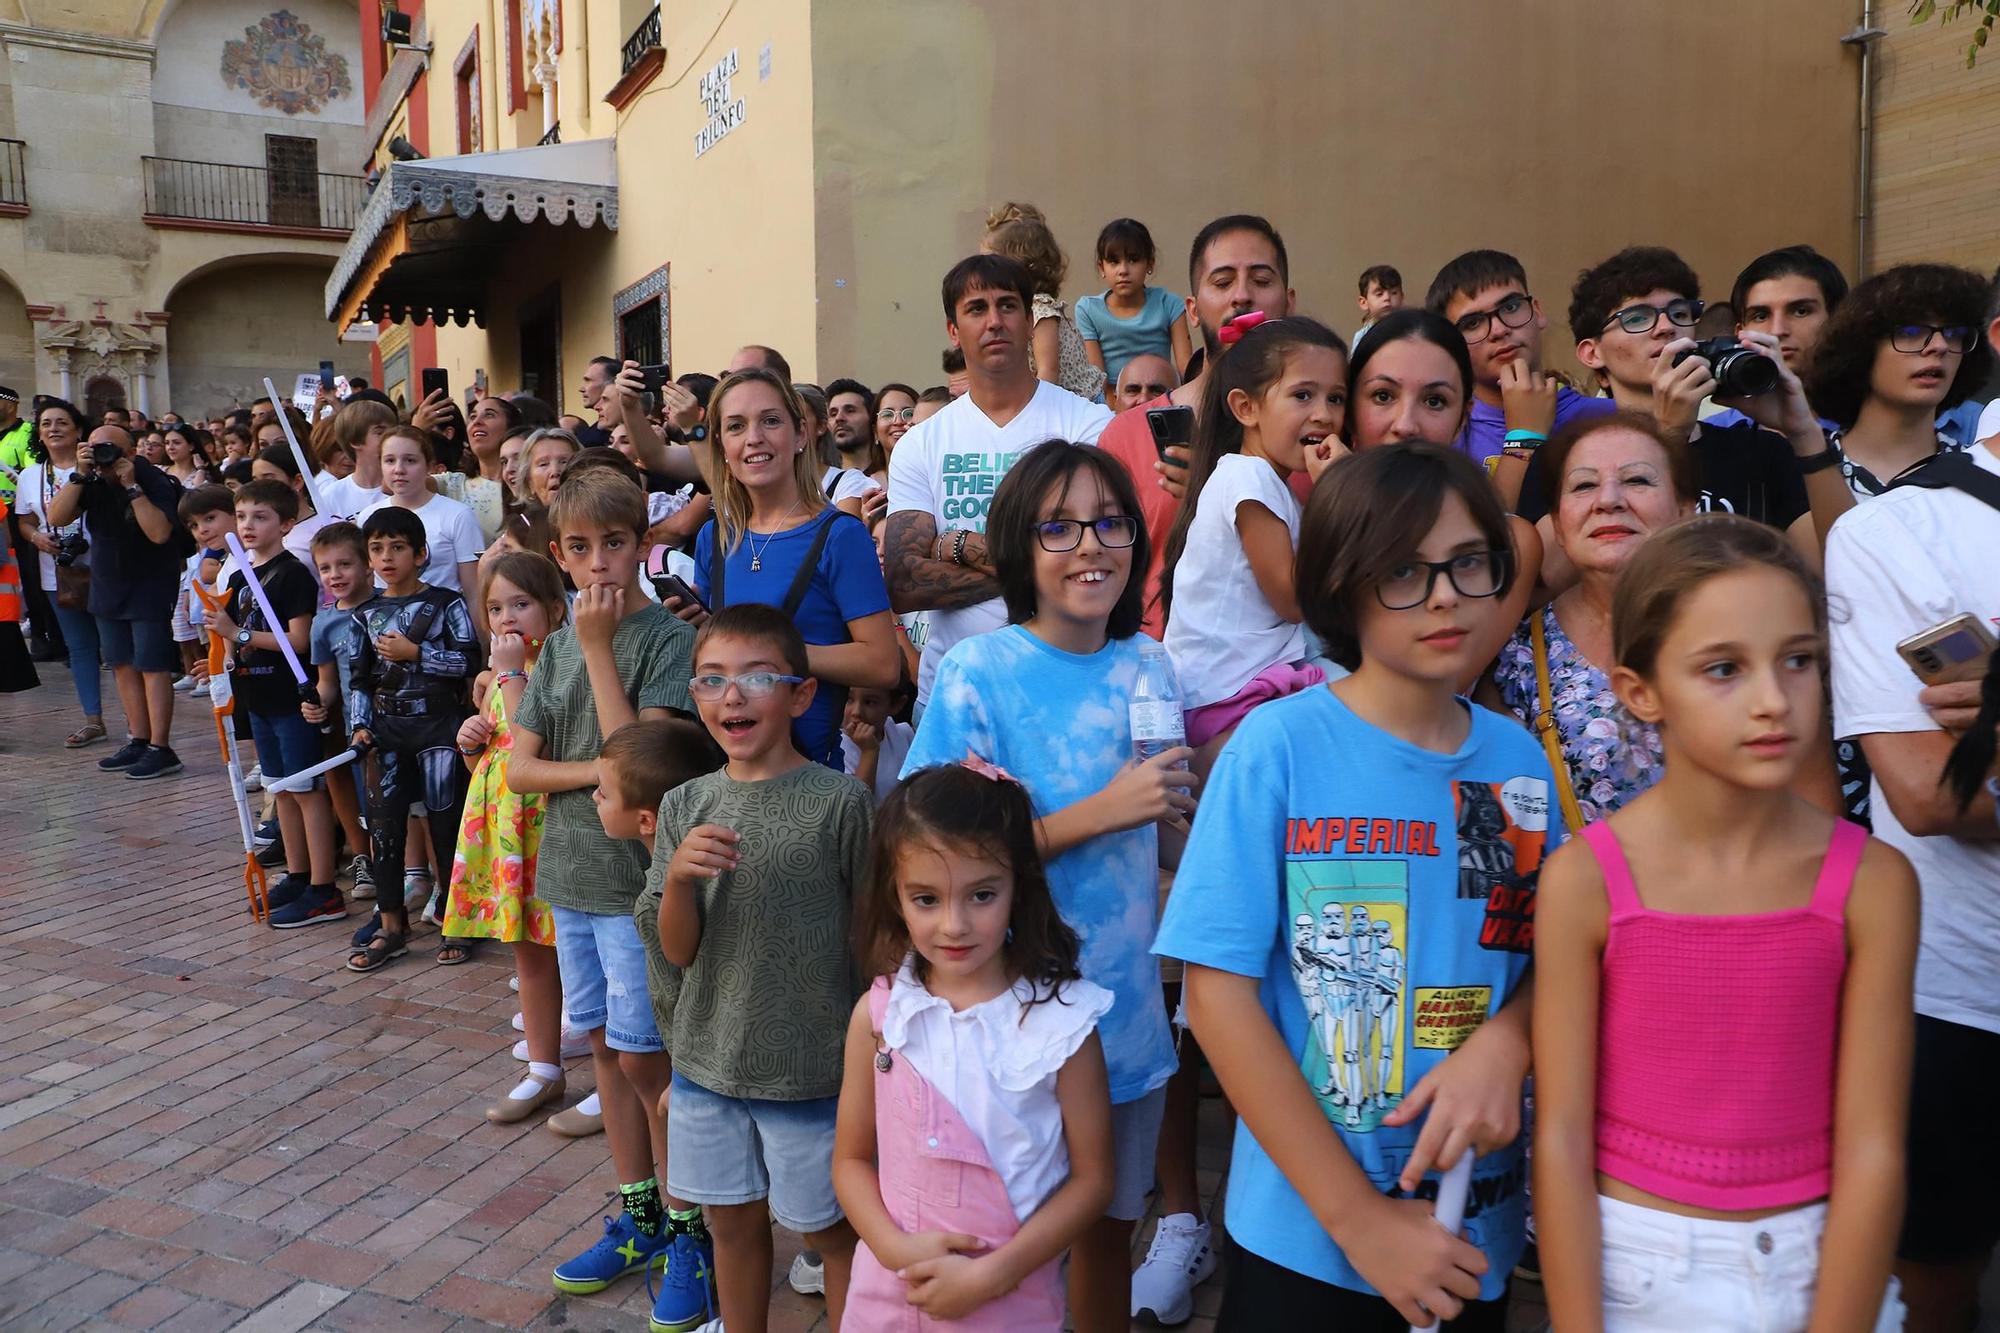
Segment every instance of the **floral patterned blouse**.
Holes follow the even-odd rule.
[[[1044,293],[1035,293],[1032,306],[1032,322],[1038,326],[1043,320],[1052,318],[1060,320],[1058,379],[1059,386],[1090,401],[1100,401],[1106,384],[1106,373],[1089,361],[1082,336],[1064,303]]]
[[[1663,773],[1663,747],[1656,729],[1629,716],[1616,698],[1607,675],[1589,662],[1563,631],[1552,604],[1543,610],[1553,713],[1568,772],[1585,824],[1597,822],[1655,784]],[[1493,673],[1506,706],[1531,727],[1539,709],[1533,647],[1525,621],[1500,653]]]

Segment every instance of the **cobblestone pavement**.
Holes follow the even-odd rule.
[[[434,966],[435,932],[417,935],[411,956],[370,977],[342,969],[347,937],[366,915],[358,904],[348,925],[280,932],[254,926],[245,910],[238,842],[207,706],[182,697],[173,738],[186,772],[143,784],[95,770],[110,744],[66,752],[61,738],[78,723],[68,672],[44,665],[42,690],[0,698],[0,1328],[21,1329],[299,1330],[644,1329],[648,1310],[642,1281],[629,1278],[598,1297],[561,1297],[550,1288],[550,1269],[596,1239],[617,1187],[603,1138],[564,1141],[539,1125],[491,1126],[481,1110],[516,1080],[506,952],[490,947],[464,967]],[[824,1329],[823,1302],[794,1294],[782,1280],[799,1242],[777,1230],[772,1333]],[[1225,1141],[1220,1102],[1209,1101],[1204,1165],[1219,1167]],[[1220,1288],[1210,1282],[1190,1328],[1208,1333]],[[570,1102],[589,1091],[588,1059],[568,1065]],[[107,678],[111,733],[123,734]]]

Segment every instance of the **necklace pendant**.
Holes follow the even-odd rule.
[[[759,556],[753,554],[753,557],[750,566],[751,572],[759,572],[761,569],[761,560]]]
[[[891,1071],[892,1064],[892,1057],[889,1051],[885,1049],[878,1049],[874,1061],[877,1071],[885,1074]]]

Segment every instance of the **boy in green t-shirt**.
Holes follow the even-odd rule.
[[[796,747],[791,723],[808,709],[815,689],[800,632],[780,609],[746,602],[715,613],[696,638],[692,693],[706,726],[728,756],[727,765],[668,792],[660,806],[649,892],[658,891],[662,961],[682,969],[673,1016],[673,1044],[679,1055],[668,1122],[672,1194],[703,1204],[714,1241],[722,1320],[731,1333],[761,1333],[766,1327],[772,1250],[769,1217],[799,1234],[823,1256],[829,1322],[840,1324],[856,1238],[835,1197],[831,1177],[837,1095],[841,1084],[845,1032],[855,995],[848,926],[853,892],[865,873],[874,802],[866,784],[807,759]]]
[[[557,556],[578,590],[570,622],[549,636],[514,719],[508,782],[516,793],[547,792],[535,890],[555,915],[559,969],[571,1027],[589,1032],[604,1121],[624,1205],[596,1245],[554,1270],[555,1288],[575,1295],[600,1291],[620,1277],[665,1262],[673,1239],[660,1189],[666,1136],[654,1109],[672,1072],[648,997],[645,956],[631,913],[647,871],[643,847],[606,836],[591,801],[603,737],[635,719],[663,719],[689,709],[692,628],[644,598],[638,579],[647,513],[643,491],[619,474],[606,470],[583,474],[560,486],[548,516],[557,533]]]

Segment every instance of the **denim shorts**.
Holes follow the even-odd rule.
[[[604,1028],[606,1044],[613,1050],[637,1053],[659,1053],[665,1048],[656,1026],[648,992],[645,951],[630,913],[599,915],[552,905],[559,972],[570,1026],[579,1033]]]
[[[1164,1085],[1133,1100],[1111,1105],[1114,1164],[1114,1190],[1104,1215],[1115,1219],[1136,1222],[1145,1215],[1147,1198],[1155,1181],[1155,1159],[1166,1100]]]
[[[143,673],[181,673],[180,658],[173,641],[170,619],[148,620],[124,620],[99,616],[95,618],[98,630],[102,664],[107,667],[133,666]]]
[[[719,1206],[745,1204],[768,1199],[770,1212],[780,1225],[801,1235],[826,1230],[844,1218],[831,1181],[837,1097],[798,1101],[728,1098],[674,1074],[667,1116],[669,1194],[689,1202]]]
[[[259,765],[265,778],[284,778],[322,762],[324,748],[322,738],[316,728],[297,713],[267,715],[251,712],[249,716],[252,737],[256,745]],[[313,790],[321,789],[324,777],[313,779]]]

